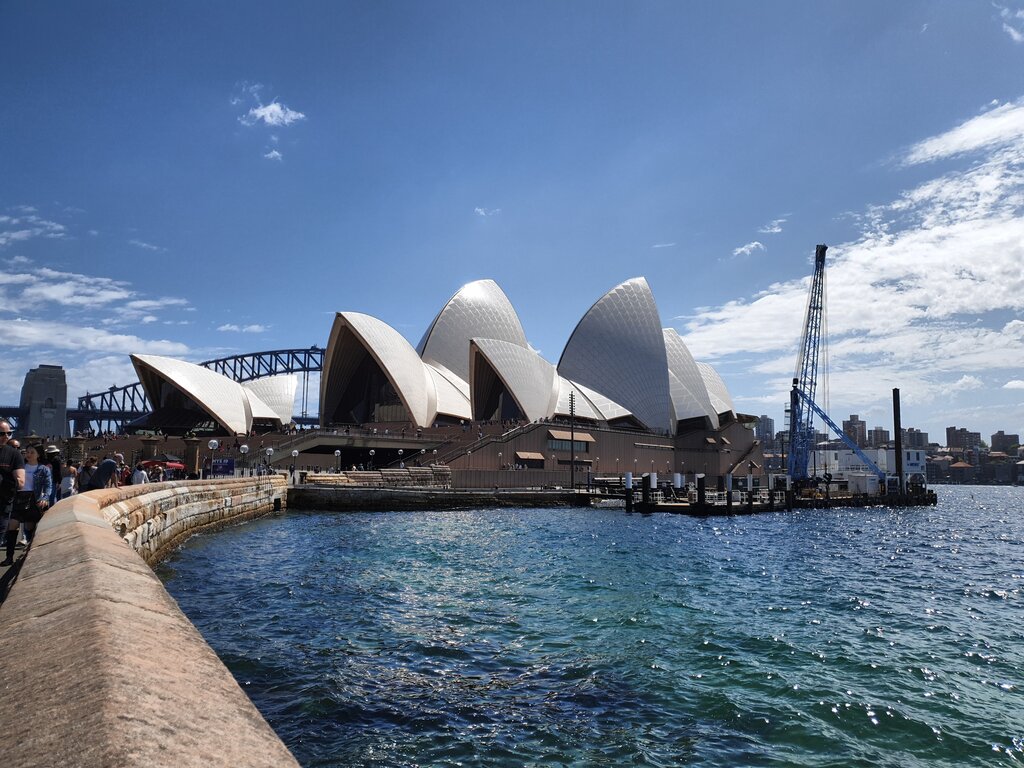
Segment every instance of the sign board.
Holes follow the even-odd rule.
[[[212,469],[211,476],[215,477],[222,476],[234,476],[235,472],[235,463],[234,458],[214,458],[212,461]]]

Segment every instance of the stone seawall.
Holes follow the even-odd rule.
[[[296,762],[149,567],[191,534],[261,515],[287,503],[283,477],[166,483],[81,494],[58,503],[44,517],[14,587],[0,609],[0,720],[3,724],[3,766],[297,766]]]

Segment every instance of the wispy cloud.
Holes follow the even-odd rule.
[[[287,126],[307,118],[304,113],[292,109],[276,101],[270,103],[251,108],[247,113],[238,119],[245,125],[251,126],[261,122],[269,126]]]
[[[733,254],[734,257],[748,255],[756,251],[765,250],[765,246],[759,241],[753,241],[734,249]]]
[[[128,241],[130,245],[146,250],[157,252],[167,252],[166,248],[152,244],[137,239],[133,239]]]
[[[1003,385],[1003,389],[1019,389],[1024,390],[1024,380],[1017,379],[1008,381]]]
[[[259,324],[251,324],[242,326],[232,323],[226,323],[228,324],[223,324],[217,328],[218,331],[225,332],[258,333],[264,333],[269,327]]]
[[[670,248],[674,247],[678,244],[674,242],[668,243],[657,243],[651,246],[653,250],[654,249]]]
[[[996,148],[1018,145],[1024,138],[1024,99],[1016,102],[1001,104],[971,119],[940,135],[926,139],[910,148],[905,155],[904,164],[911,165],[925,163],[980,151],[989,151]]]
[[[831,247],[828,254],[828,303],[832,399],[838,391],[852,407],[863,408],[892,387],[901,387],[905,403],[951,404],[958,396],[973,400],[948,407],[951,418],[973,402],[995,403],[1000,391],[1019,387],[994,383],[1021,381],[1013,375],[1024,366],[1024,207],[1024,101],[999,106],[942,133],[919,142],[905,154],[908,164],[972,157],[955,168],[909,188],[887,204],[870,207],[859,220],[862,228],[857,239]],[[701,310],[680,330],[694,355],[728,368],[735,363],[739,376],[753,375],[771,383],[770,399],[784,403],[793,372],[809,277],[774,284],[755,297]],[[945,412],[937,406],[927,409],[937,420]],[[1024,424],[1024,407],[1016,410]]]
[[[66,237],[66,228],[63,224],[42,218],[34,214],[36,210],[33,206],[15,206],[14,210],[21,212],[19,216],[0,215],[0,250],[14,243],[18,243],[37,238],[57,239]]]
[[[501,214],[501,208],[493,208],[477,207],[473,210],[475,214],[482,217],[489,217]]]
[[[995,6],[999,11],[999,17],[1001,21],[1003,30],[1008,34],[1014,43],[1024,43],[1024,9],[1013,9],[995,4]]]
[[[783,229],[782,225],[787,222],[787,218],[779,218],[771,221],[759,229],[759,233],[766,234],[774,234],[781,233]]]
[[[263,155],[263,157],[270,160],[281,161],[283,160],[283,156],[277,149],[273,149]]]

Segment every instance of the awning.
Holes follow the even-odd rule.
[[[549,430],[548,434],[551,439],[568,441],[572,439],[572,434],[570,431],[560,430]],[[575,436],[575,440],[579,442],[596,442],[596,440],[588,433],[576,431]]]
[[[543,461],[545,458],[543,454],[538,452],[522,451],[516,451],[515,455],[517,459],[524,460],[538,460]]]

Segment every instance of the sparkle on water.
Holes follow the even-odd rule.
[[[940,487],[938,508],[811,511],[701,520],[667,515],[627,515],[621,510],[492,510],[422,513],[306,513],[295,511],[194,540],[158,571],[169,589],[299,761],[306,766],[700,765],[905,766],[1019,765],[1024,758],[1024,530],[1021,488]]]

